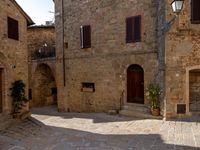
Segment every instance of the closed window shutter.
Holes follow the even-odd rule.
[[[91,26],[89,25],[85,25],[87,26],[81,26],[80,28],[80,32],[81,44],[81,48],[91,48]]]
[[[134,42],[140,42],[141,40],[141,16],[138,16],[134,17]]]
[[[191,0],[191,22],[194,23],[200,23],[200,0]]]
[[[135,16],[133,17],[127,18],[126,21],[126,43],[139,42],[141,41],[141,16]]]
[[[129,43],[134,42],[134,38],[133,34],[134,30],[133,32],[134,23],[134,19],[132,16],[131,18],[127,18],[126,21],[126,43]]]
[[[19,32],[18,25],[18,21],[9,17],[7,18],[8,30],[8,38],[14,39],[15,40],[19,40]]]

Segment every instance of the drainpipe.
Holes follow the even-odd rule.
[[[64,37],[65,33],[64,35],[65,31],[64,26],[64,0],[62,0],[62,41],[63,39],[62,45],[63,43],[62,48],[62,52],[63,58],[62,56],[63,60],[62,58],[63,66],[63,83],[65,88],[66,82],[66,76],[65,78],[66,73],[65,70],[66,72],[65,67],[65,47],[64,49],[65,45]]]

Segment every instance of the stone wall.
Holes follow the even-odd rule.
[[[167,111],[166,114],[167,118],[172,117],[183,116],[177,114],[177,104],[186,104],[186,114],[191,115],[189,108],[190,99],[189,96],[189,72],[194,69],[199,69],[200,65],[200,49],[199,51],[200,43],[200,24],[191,24],[190,19],[190,9],[191,11],[190,1],[184,1],[184,6],[182,11],[176,20],[169,32],[167,32],[165,41],[166,53],[166,91],[166,107]],[[171,0],[166,0],[166,20],[170,20],[173,16],[170,6]]]
[[[11,96],[10,98],[10,93],[11,83],[12,83],[16,80],[23,80],[26,86],[26,93],[27,95],[28,83],[28,65],[27,44],[27,21],[25,17],[22,14],[10,0],[1,0],[0,3],[0,20],[1,24],[0,29],[0,68],[2,68],[3,74],[2,72],[3,78],[2,82],[3,104],[3,113],[11,113],[12,107],[11,102],[12,104]],[[9,39],[7,33],[7,17],[9,17],[13,18],[19,22],[19,40],[17,41],[18,40]]]
[[[96,111],[94,112],[106,111],[110,109],[119,109],[120,105],[120,99],[123,99],[123,102],[126,103],[127,83],[127,68],[133,64],[137,64],[143,67],[144,71],[144,85],[145,87],[151,82],[155,81],[155,78],[158,74],[158,60],[157,29],[157,1],[153,0],[134,0],[108,0],[104,1],[94,0],[83,1],[75,0],[64,0],[64,12],[63,16],[64,22],[64,38],[63,40],[62,19],[62,1],[58,0],[55,0],[56,8],[56,36],[57,50],[56,77],[58,89],[58,106],[60,111]],[[142,41],[137,43],[132,43],[126,44],[125,39],[126,24],[125,23],[126,18],[135,15],[142,15]],[[80,26],[90,24],[92,29],[92,47],[88,49],[80,49]],[[88,82],[95,83],[95,92],[82,92],[82,82]],[[145,99],[145,104],[149,101]],[[63,45],[64,47],[64,54],[63,51]]]

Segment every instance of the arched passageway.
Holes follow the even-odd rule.
[[[33,93],[31,95],[32,99],[30,103],[30,106],[33,107],[40,107],[45,106],[52,105],[57,103],[57,90],[56,86],[55,77],[54,77],[50,67],[48,65],[44,64],[39,64],[36,68],[35,72],[32,77],[32,88],[29,92]]]

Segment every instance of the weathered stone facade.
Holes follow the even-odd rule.
[[[55,29],[53,25],[43,25],[41,26],[33,26],[28,28],[28,42],[29,64],[29,91],[30,107],[35,107],[44,106],[48,105],[55,104],[57,99],[56,95],[56,91],[55,70]]]
[[[120,101],[123,101],[123,104],[127,103],[127,68],[133,64],[136,64],[142,67],[144,71],[144,89],[151,82],[155,81],[156,77],[158,74],[158,61],[157,26],[157,1],[153,0],[134,0],[109,0],[103,1],[95,0],[81,1],[77,0],[73,1],[69,0],[64,0],[64,12],[62,16],[62,2],[59,0],[55,0],[56,10],[56,42],[57,46],[56,57],[56,75],[58,91],[58,107],[60,111],[94,112],[107,111],[113,109],[119,109],[121,104]],[[126,35],[126,17],[135,16],[140,14],[142,18],[142,38],[141,42],[127,44],[125,39]],[[91,25],[92,48],[87,49],[80,49],[80,25]],[[95,83],[95,92],[85,92],[81,91],[83,82]],[[148,104],[148,100],[146,98],[144,104]],[[64,20],[64,28],[62,24],[62,17]],[[63,34],[63,29],[64,29],[64,37]]]
[[[12,103],[10,95],[11,82],[12,83],[13,81],[22,79],[26,86],[26,95],[28,92],[28,64],[27,43],[27,25],[29,24],[33,24],[32,20],[27,16],[15,1],[11,0],[1,0],[0,3],[0,20],[1,24],[0,29],[0,64],[2,80],[1,84],[2,88],[2,112],[5,113],[11,113],[12,107],[11,103]],[[18,21],[19,27],[19,40],[15,40],[8,38],[8,32],[7,17],[13,18],[14,19]]]
[[[120,100],[123,100],[123,104],[127,104],[127,68],[132,64],[139,64],[144,70],[144,89],[150,82],[155,81],[160,85],[162,92],[160,99],[162,114],[165,118],[180,117],[195,114],[200,111],[199,89],[199,71],[200,67],[199,48],[199,24],[191,24],[191,6],[190,1],[184,1],[183,9],[176,19],[174,24],[166,31],[166,23],[174,17],[171,7],[172,0],[144,1],[116,0],[101,1],[91,0],[82,2],[78,1],[63,0],[63,9],[62,6],[62,1],[55,0],[56,9],[57,61],[57,68],[56,73],[58,88],[58,108],[62,111],[106,111],[110,109],[119,109],[120,105]],[[142,15],[142,41],[137,43],[127,44],[125,41],[126,28],[125,23],[125,18],[137,15]],[[80,49],[80,38],[79,27],[82,25],[91,25],[92,48],[86,49]],[[90,93],[82,92],[81,87],[83,82],[95,83],[95,93]],[[145,100],[145,104],[148,104],[148,100]]]
[[[182,116],[184,114],[177,114],[177,105],[182,104],[186,106],[186,115],[192,115],[195,111],[190,110],[191,105],[195,105],[198,107],[196,112],[200,112],[200,108],[199,104],[198,104],[200,100],[198,94],[200,91],[198,87],[199,83],[199,75],[198,71],[200,68],[200,49],[199,51],[200,43],[199,41],[200,37],[200,24],[191,24],[191,2],[184,0],[184,6],[182,11],[171,28],[169,32],[167,32],[165,40],[166,60],[166,82],[165,80],[166,88],[166,117]],[[170,20],[173,16],[170,6],[170,0],[166,0],[166,20]],[[194,85],[195,87],[195,93],[194,90]],[[197,102],[194,103],[197,99]],[[195,98],[196,100],[192,100]]]

